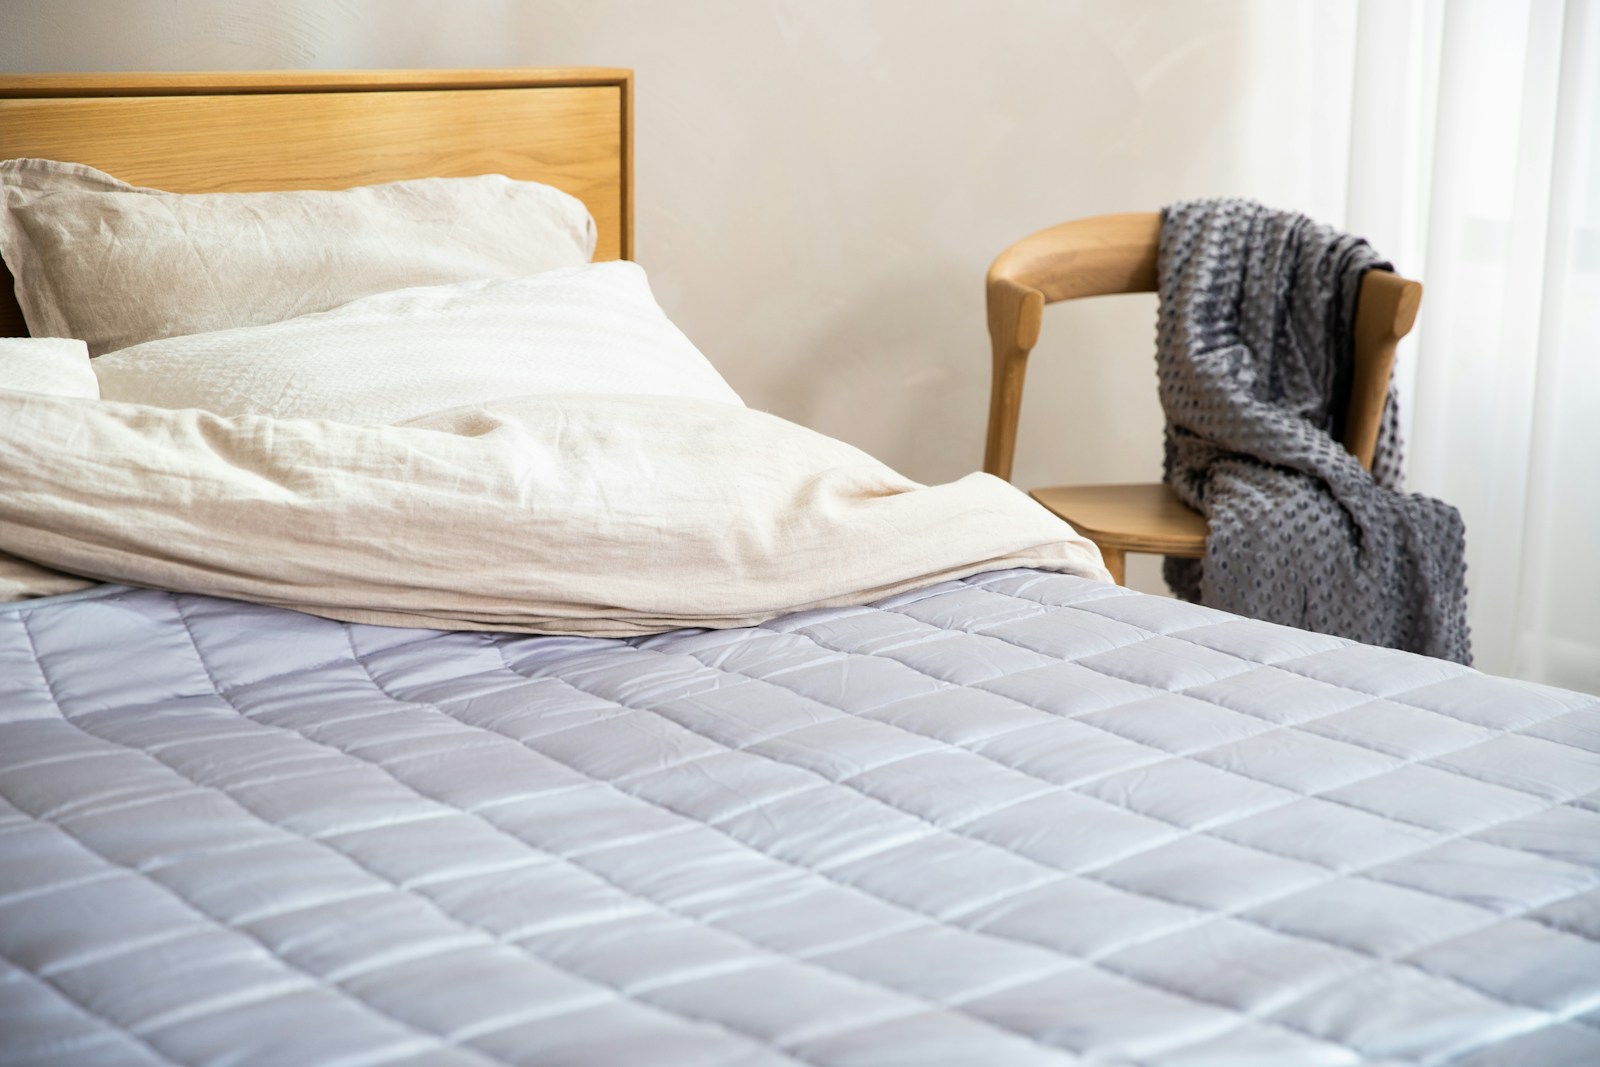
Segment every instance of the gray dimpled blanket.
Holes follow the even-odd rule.
[[[1159,255],[1158,378],[1167,421],[1165,479],[1183,501],[1208,516],[1205,560],[1168,559],[1165,574],[1177,595],[1235,613],[1470,664],[1465,602],[1464,524],[1455,508],[1433,498],[1399,491],[1402,463],[1393,392],[1386,408],[1371,474],[1340,443],[1350,372],[1355,303],[1364,272],[1386,265],[1364,240],[1253,202],[1225,199],[1178,203],[1163,210]]]

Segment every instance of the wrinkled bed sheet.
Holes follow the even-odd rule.
[[[1459,666],[1250,621],[1065,575],[1006,570],[861,606],[819,610],[744,629],[609,639],[404,630],[349,624],[205,597],[120,589],[0,611],[0,1062],[9,1064],[953,1064],[1593,1065],[1600,1057],[1600,700],[1486,677]]]

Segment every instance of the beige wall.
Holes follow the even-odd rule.
[[[1325,57],[1353,32],[1353,6],[1312,0],[470,0],[280,0],[0,0],[0,68],[7,71],[565,65],[625,65],[637,70],[637,250],[665,307],[750,402],[857,444],[920,480],[947,480],[979,466],[988,383],[981,280],[990,258],[1009,241],[1065,218],[1212,195],[1247,195],[1342,222],[1346,146],[1315,141],[1313,102],[1349,99]],[[1151,359],[1154,298],[1127,297],[1048,312],[1025,406],[1016,481],[1135,480],[1159,476],[1160,424]],[[1132,585],[1160,588],[1153,560],[1135,562]]]

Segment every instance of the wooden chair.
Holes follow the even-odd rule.
[[[1027,358],[1038,339],[1045,304],[1098,295],[1156,291],[1159,214],[1131,213],[1080,219],[1040,231],[1013,244],[998,256],[987,274],[987,308],[993,358],[993,377],[984,470],[1002,478],[1010,478]],[[1164,483],[1037,488],[1030,495],[1100,547],[1108,569],[1119,584],[1125,581],[1125,554],[1130,551],[1194,558],[1203,557],[1207,526],[1204,517],[1183,505]],[[1382,270],[1366,274],[1358,298],[1354,335],[1355,365],[1343,444],[1367,469],[1371,468],[1397,342],[1412,329],[1423,292],[1421,284]]]

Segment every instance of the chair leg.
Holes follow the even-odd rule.
[[[1100,546],[1103,562],[1116,584],[1125,586],[1125,565],[1125,550]]]

